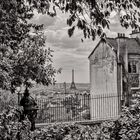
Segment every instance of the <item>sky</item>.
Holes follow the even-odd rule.
[[[89,62],[88,57],[94,48],[97,44],[99,40],[99,38],[98,38],[94,41],[93,41],[89,39],[84,40],[84,42],[81,42],[81,38],[83,38],[83,33],[79,30],[75,30],[73,37],[69,37],[67,31],[69,27],[66,23],[66,22],[68,15],[64,14],[59,11],[58,11],[56,17],[50,17],[47,15],[43,15],[35,13],[35,15],[31,22],[39,24],[44,24],[44,32],[46,36],[46,47],[50,47],[53,51],[54,49],[53,56],[53,64],[56,69],[62,68],[62,72],[56,76],[56,80],[59,84],[64,82],[69,83],[72,81],[72,69],[74,69],[75,73],[75,83],[89,83]],[[115,12],[112,12],[110,18],[110,30],[105,30],[106,33],[108,37],[117,37],[117,33],[125,33],[127,37],[131,32],[130,28],[127,30],[121,27],[118,21],[118,18]]]

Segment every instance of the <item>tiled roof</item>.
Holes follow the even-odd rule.
[[[125,37],[126,41],[125,42],[127,46],[128,54],[140,54],[140,39],[134,38],[129,38]],[[106,43],[110,45],[112,46],[110,47],[113,47],[116,52],[118,49],[118,47],[117,38],[106,38]],[[90,57],[94,52],[99,45],[102,41],[101,39],[99,42],[91,53],[88,58],[90,58]],[[122,45],[122,49],[124,44],[121,44],[120,43],[120,48],[121,46]]]
[[[138,39],[132,38],[124,38],[126,39],[126,43],[125,41],[127,47],[128,53],[140,54],[140,41]],[[107,37],[106,42],[109,44],[117,51],[118,46],[117,39],[115,38],[108,38]],[[122,45],[124,44],[120,44],[120,48],[121,46]]]

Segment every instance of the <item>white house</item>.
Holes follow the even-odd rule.
[[[135,88],[136,89],[140,89],[139,83],[140,75],[139,77],[140,69],[140,32],[132,32],[131,37],[132,38],[125,37],[125,35],[123,34],[118,34],[118,37],[114,38],[111,38],[101,39],[97,45],[89,56],[90,68],[90,83],[91,105],[91,119],[98,120],[104,119],[117,118],[118,117],[120,112],[121,112],[121,107],[124,102],[128,99],[125,98],[128,93],[130,85],[129,88],[127,84],[127,83],[131,83],[131,90]]]

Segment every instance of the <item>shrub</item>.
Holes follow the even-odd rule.
[[[30,135],[31,135],[30,129],[31,125],[28,119],[26,119],[23,121],[19,122],[20,117],[22,112],[22,108],[18,108],[8,107],[8,109],[4,111],[4,112],[0,114],[0,140],[20,140],[18,139],[23,140],[32,140]]]
[[[114,121],[103,122],[101,125],[100,130],[101,134],[100,135],[100,139],[102,140],[106,139],[111,140],[139,140],[140,138],[140,100],[139,98],[135,98],[132,102],[132,104],[128,107],[124,106],[122,109],[122,112],[118,120]]]
[[[72,111],[72,117],[74,117],[78,115],[79,113],[78,108],[80,107],[81,103],[80,99],[78,99],[78,95],[73,95],[66,97],[61,103],[65,106],[66,110],[66,113],[70,113],[68,112]]]
[[[99,127],[96,125],[92,127],[88,126],[79,125],[74,123],[70,124],[55,124],[47,126],[42,129],[40,129],[39,133],[41,134],[37,135],[36,136],[37,139],[40,138],[40,140],[45,140],[42,138],[45,138],[49,140],[92,140],[96,138],[98,133],[99,133]]]
[[[30,123],[27,119],[23,121],[19,122],[19,119],[22,112],[22,109],[10,108],[6,111],[0,115],[0,140],[52,140],[139,140],[140,138],[140,101],[138,98],[133,100],[133,104],[131,106],[127,107],[123,107],[122,112],[119,119],[114,121],[105,121],[99,124],[95,124],[88,126],[87,124],[86,126],[73,123],[63,124],[65,123],[59,124],[54,124],[46,126],[43,128],[39,128],[37,129],[33,132],[30,131]]]

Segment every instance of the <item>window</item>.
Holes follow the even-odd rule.
[[[131,61],[129,62],[128,63],[128,72],[131,73],[137,73],[137,62],[135,61]]]

